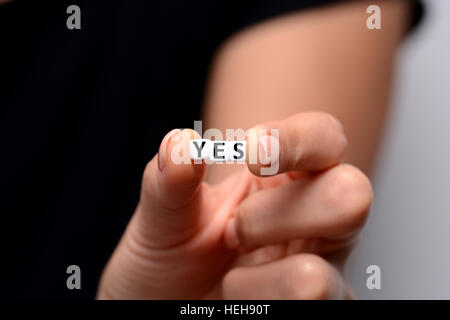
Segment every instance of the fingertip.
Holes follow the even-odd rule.
[[[189,154],[189,141],[198,136],[193,130],[175,130],[170,131],[163,140],[158,153],[147,165],[143,177],[141,195],[139,205],[132,223],[132,232],[139,232],[141,237],[150,242],[152,247],[167,248],[183,242],[197,232],[201,224],[202,209],[204,201],[202,180],[205,174],[205,166],[192,163]]]
[[[247,131],[247,167],[251,173],[257,176],[264,177],[276,175],[279,170],[279,158],[280,154],[279,135],[279,129],[272,123],[266,123],[264,124],[260,124],[252,128]]]
[[[165,161],[158,180],[161,189],[163,193],[170,196],[171,200],[174,204],[188,197],[194,193],[203,180],[206,173],[206,165],[203,163],[198,163],[191,160],[189,152],[189,142],[194,139],[198,139],[200,136],[197,132],[191,129],[179,130],[170,137],[167,142],[167,147],[164,151],[167,153],[163,157]]]
[[[170,143],[171,139],[175,137],[181,133],[181,129],[174,129],[170,131],[170,132],[166,134],[161,143],[159,148],[158,155],[158,167],[161,172],[165,169],[168,160],[167,158],[168,150],[167,150]]]

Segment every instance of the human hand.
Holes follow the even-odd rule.
[[[324,299],[352,298],[352,293],[342,277],[342,269],[349,249],[366,219],[372,200],[372,190],[368,177],[351,165],[339,164],[347,144],[341,125],[332,116],[322,113],[300,113],[282,121],[264,123],[262,127],[279,129],[279,173],[270,177],[258,177],[261,165],[252,164],[217,185],[209,185],[203,181],[207,169],[205,164],[174,164],[169,156],[178,143],[188,144],[190,140],[199,137],[193,130],[172,131],[163,139],[158,154],[148,163],[143,176],[140,202],[120,242],[103,272],[98,291],[98,298],[103,299]]]

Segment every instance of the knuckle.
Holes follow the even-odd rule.
[[[287,291],[287,295],[293,299],[327,299],[330,295],[330,271],[327,262],[317,255],[309,254],[303,254],[303,255],[291,257],[288,266],[286,281]]]
[[[237,235],[241,245],[244,247],[252,246],[252,241],[256,236],[256,232],[253,224],[250,217],[251,213],[249,207],[245,200],[237,209],[235,214],[236,224],[236,229]]]
[[[336,208],[343,224],[348,225],[353,228],[362,226],[367,218],[373,198],[373,192],[371,184],[369,180],[360,170],[353,166],[349,165],[340,165],[332,169],[327,192],[328,200],[333,207]]]
[[[239,268],[233,268],[228,272],[224,275],[221,286],[222,286],[222,292],[224,296],[224,298],[227,298],[235,295],[235,294],[236,283],[239,283],[239,274],[241,269]]]

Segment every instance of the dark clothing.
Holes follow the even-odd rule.
[[[145,165],[157,151],[161,138],[172,128],[191,127],[199,115],[208,68],[213,54],[224,39],[244,27],[275,15],[338,1],[334,0],[200,0],[196,1],[174,0],[137,0],[133,1],[95,0],[77,1],[20,0],[0,6],[0,212],[2,219],[1,243],[2,247],[0,297],[8,298],[94,298],[100,274],[129,220],[138,201],[141,178]],[[66,8],[73,3],[81,8],[81,30],[68,30]],[[81,269],[81,290],[68,290],[66,285],[68,265],[78,265]]]

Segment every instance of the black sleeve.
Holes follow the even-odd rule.
[[[352,1],[361,1],[359,0],[275,0],[257,0],[241,1],[230,1],[228,9],[231,14],[227,17],[234,17],[229,30],[234,32],[269,18],[299,10],[304,10],[317,7]],[[404,0],[413,2],[413,14],[411,22],[410,31],[416,28],[424,14],[424,7],[421,0]]]
[[[421,22],[424,19],[425,15],[425,7],[422,1],[416,0],[414,0],[413,6],[413,15],[411,23],[410,31],[415,30],[416,28]]]

